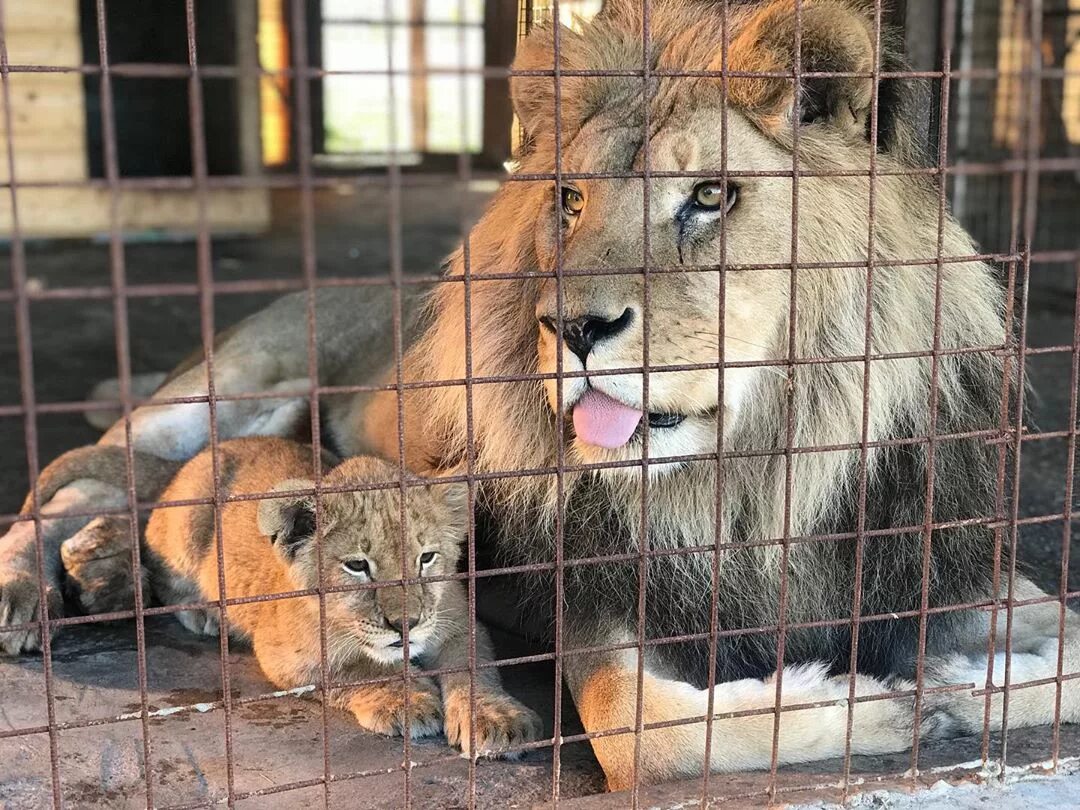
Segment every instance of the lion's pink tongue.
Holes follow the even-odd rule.
[[[642,412],[638,409],[632,408],[594,389],[589,389],[573,408],[573,420],[577,437],[586,444],[612,449],[625,445],[634,433],[642,417]]]

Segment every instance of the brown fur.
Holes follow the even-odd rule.
[[[320,500],[322,583],[332,589],[379,581],[383,586],[328,592],[321,613],[318,596],[304,596],[238,604],[227,608],[230,631],[250,638],[262,669],[277,686],[289,689],[321,681],[321,640],[318,628],[323,623],[330,680],[349,681],[391,677],[388,683],[333,689],[328,696],[333,705],[351,711],[362,726],[378,733],[426,736],[442,729],[444,706],[449,740],[468,752],[469,702],[469,673],[440,675],[438,684],[423,675],[423,667],[452,668],[468,664],[468,607],[461,582],[426,580],[454,573],[466,527],[464,487],[454,484],[413,485],[406,490],[406,527],[401,527],[400,488],[324,493]],[[219,446],[220,497],[266,493],[278,497],[228,502],[220,510],[226,598],[274,595],[319,587],[319,549],[314,537],[314,494],[285,494],[312,489],[312,448],[274,437],[226,441]],[[155,589],[168,604],[220,599],[218,549],[212,506],[161,507],[152,513],[146,532],[148,551],[161,566],[155,575]],[[484,709],[478,716],[475,751],[486,756],[537,738],[541,730],[536,715],[502,691],[496,670],[477,672],[477,694]],[[346,461],[322,478],[326,488],[394,483],[397,469],[375,459],[358,457]],[[163,500],[199,500],[213,496],[212,459],[208,450],[187,463],[163,495]],[[177,616],[190,630],[216,632],[216,610],[183,612]],[[394,677],[404,670],[401,630],[408,621],[413,677],[406,681]],[[477,627],[477,661],[493,659],[486,631]],[[343,565],[367,563],[371,575],[352,576]],[[426,551],[436,554],[426,565],[420,559]]]
[[[125,487],[128,479],[128,453],[123,446],[93,445],[74,449],[63,454],[48,465],[39,475],[36,487],[37,503],[46,504],[62,488],[83,479],[92,479]],[[134,466],[132,473],[135,484],[136,496],[140,502],[154,500],[180,466],[147,454],[135,451],[132,455]],[[30,514],[33,508],[34,493],[29,493],[24,502],[20,514]]]

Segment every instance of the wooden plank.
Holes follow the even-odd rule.
[[[22,234],[26,237],[85,237],[108,232],[110,209],[109,190],[93,187],[66,187],[62,188],[26,188],[18,190],[16,197]],[[126,190],[119,193],[119,220],[124,231],[159,230],[175,234],[189,234],[197,231],[198,199],[192,191],[166,190]],[[262,233],[270,226],[270,197],[268,189],[215,189],[208,192],[206,200],[206,219],[209,230],[215,233]],[[11,237],[11,206],[10,195],[0,195],[0,236]]]
[[[15,176],[18,182],[67,182],[85,179],[87,174],[85,155],[67,148],[50,149],[24,149],[17,146],[15,158]],[[6,156],[7,140],[0,136],[0,153],[6,157],[0,161],[0,182],[7,183],[9,178]]]
[[[82,52],[78,31],[46,30],[24,30],[8,31],[7,39],[9,63],[13,65],[40,65],[74,67],[82,63]]]
[[[41,135],[55,141],[63,138],[81,142],[85,137],[84,130],[83,93],[81,81],[75,76],[48,74],[13,74],[10,78],[10,89],[13,132]],[[3,116],[0,116],[0,134],[6,131]]]
[[[64,31],[73,32],[77,38],[79,30],[79,0],[8,0],[4,4],[5,26],[9,34],[27,31]]]
[[[82,76],[74,73],[17,73],[10,74],[11,133],[0,123],[0,149],[6,154],[9,136],[14,144],[15,181],[32,182],[81,180],[87,178],[85,102]],[[78,0],[9,0],[5,5],[5,31],[9,62],[16,65],[76,66],[82,63]],[[0,182],[10,182],[8,164],[0,160]]]
[[[87,177],[84,95],[80,76],[73,74],[14,74],[10,76],[12,129],[16,168],[15,177],[17,181],[81,180]],[[7,160],[0,161],[0,181],[7,182],[9,178]],[[6,156],[8,132],[0,125],[0,146]]]

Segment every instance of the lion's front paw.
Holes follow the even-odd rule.
[[[42,638],[40,627],[36,625],[16,630],[4,629],[36,622],[40,619],[40,592],[37,579],[27,574],[13,574],[0,582],[0,652],[12,655],[41,650]],[[48,587],[46,594],[50,618],[56,618],[63,616],[62,598],[57,588]]]
[[[61,544],[60,553],[66,574],[65,585],[71,598],[88,614],[130,610],[135,609],[135,580],[133,575],[131,526],[129,516],[98,516]],[[144,594],[149,595],[148,581],[144,569],[141,573]]]
[[[391,736],[403,736],[407,734],[413,739],[437,735],[443,730],[442,702],[435,684],[425,680],[412,680],[408,693],[408,704],[406,708],[406,686],[402,683],[386,684],[358,690],[349,701],[349,707],[361,726],[370,731]]]
[[[445,707],[446,717],[446,735],[450,744],[461,748],[464,756],[471,756],[470,742],[475,741],[475,755],[482,757],[493,757],[516,758],[521,752],[507,750],[541,738],[544,726],[538,715],[532,710],[505,693],[477,690],[471,712],[469,690],[455,691],[447,696]],[[475,717],[475,739],[471,740],[471,717]]]

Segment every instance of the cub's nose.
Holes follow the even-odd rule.
[[[592,314],[570,319],[564,319],[562,325],[562,335],[566,345],[584,364],[595,344],[607,338],[613,337],[624,331],[633,321],[633,310],[627,307],[621,315],[614,319],[607,318],[601,315]],[[549,315],[543,315],[538,319],[542,326],[554,334],[557,330],[556,319]]]
[[[403,632],[403,621],[402,616],[394,619],[384,618],[384,624],[390,629],[400,634]],[[408,628],[410,631],[414,629],[419,622],[419,617],[415,617],[409,616],[407,622]]]

